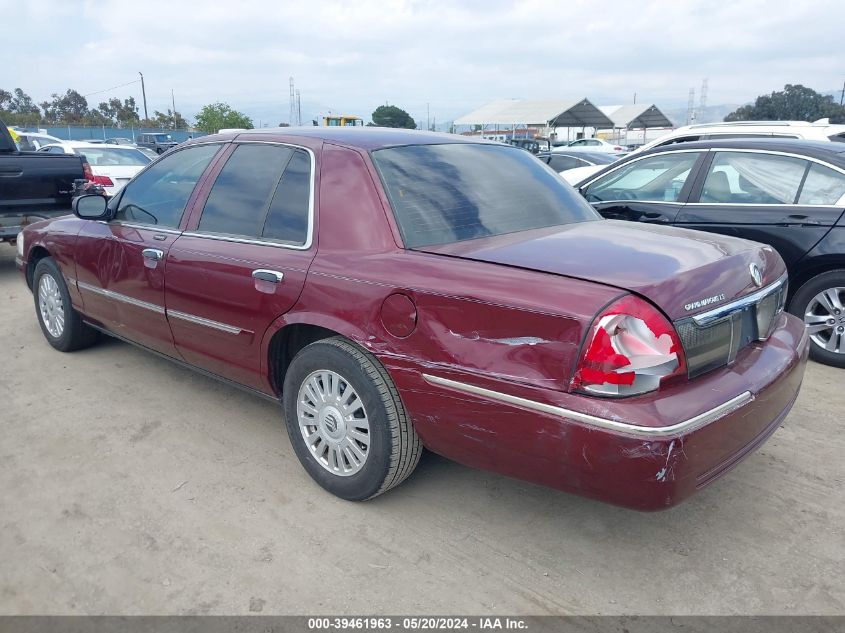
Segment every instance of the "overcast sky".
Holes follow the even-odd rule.
[[[388,101],[425,120],[427,102],[432,116],[444,122],[497,98],[589,98],[599,105],[630,103],[636,91],[638,102],[653,102],[666,108],[685,106],[689,88],[699,90],[703,77],[709,78],[709,104],[742,103],[793,82],[824,91],[841,88],[845,75],[845,51],[841,37],[845,14],[844,0],[674,0],[670,1],[530,0],[515,3],[502,0],[407,0],[278,2],[246,0],[201,3],[182,0],[0,0],[4,34],[0,46],[0,89],[22,88],[38,102],[72,87],[85,95],[137,80],[144,73],[150,113],[169,107],[171,87],[175,92],[177,110],[192,118],[201,105],[220,100],[264,123],[288,121],[290,75],[301,92],[304,121],[333,110],[369,117],[375,107]],[[134,96],[141,105],[140,83],[88,96],[89,106],[111,97]]]

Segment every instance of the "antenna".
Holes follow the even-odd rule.
[[[704,78],[702,81],[701,90],[699,100],[699,105],[697,113],[699,117],[703,117],[706,106],[707,100],[708,78]]]
[[[289,80],[289,85],[290,89],[289,100],[290,111],[289,114],[289,124],[294,126],[295,114],[295,97],[294,78],[291,76]]]
[[[686,120],[686,125],[690,125],[694,123],[695,119],[695,110],[694,106],[695,100],[695,92],[694,88],[689,88],[688,104]]]

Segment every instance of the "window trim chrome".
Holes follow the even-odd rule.
[[[785,272],[779,279],[765,287],[753,293],[708,311],[689,316],[699,326],[708,324],[721,318],[732,312],[742,309],[757,303],[767,296],[780,290],[787,282],[788,277]]]
[[[717,420],[754,400],[753,394],[749,391],[745,391],[715,407],[695,416],[672,425],[661,427],[648,427],[600,417],[516,396],[437,376],[422,373],[424,380],[429,384],[452,389],[507,404],[552,415],[586,425],[637,437],[654,437],[661,438],[690,433]]]
[[[304,150],[310,156],[310,166],[308,218],[308,224],[306,240],[303,244],[290,244],[271,239],[243,237],[198,230],[204,208],[200,212],[197,230],[185,231],[182,235],[191,237],[204,238],[222,241],[270,246],[285,249],[306,251],[312,247],[315,221],[315,203],[316,157],[314,151],[308,147],[291,143],[259,140],[242,140],[236,139],[231,142],[232,145],[271,145]],[[209,195],[214,188],[212,183]],[[220,170],[225,169],[225,162]]]

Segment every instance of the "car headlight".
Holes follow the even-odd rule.
[[[23,257],[24,253],[24,235],[22,231],[17,234],[16,238],[17,252],[20,257]]]

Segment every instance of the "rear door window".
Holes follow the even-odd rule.
[[[745,152],[717,152],[709,170],[703,186],[700,201],[705,203],[726,204],[794,204],[802,180],[809,162],[798,158],[769,154]]]
[[[588,201],[592,203],[629,200],[646,201],[663,201],[676,202],[691,171],[701,153],[698,152],[678,152],[655,155],[631,162],[597,180],[587,187],[584,194]]]
[[[311,200],[311,162],[308,153],[303,150],[296,150],[285,170],[273,197],[261,237],[293,244],[301,245],[307,242]]]
[[[837,205],[845,194],[845,175],[832,169],[816,163],[812,163],[800,193],[798,203],[804,205]]]
[[[552,156],[549,162],[551,168],[558,172],[567,170],[588,165],[585,161],[569,156]]]

